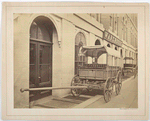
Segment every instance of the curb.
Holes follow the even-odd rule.
[[[122,84],[123,84],[129,81],[135,77],[133,76],[131,76],[131,77],[123,81]]]
[[[99,99],[103,97],[102,95],[97,95],[87,100],[82,103],[81,103],[78,105],[72,108],[84,108],[91,104],[95,102]]]

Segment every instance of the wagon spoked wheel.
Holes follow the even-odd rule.
[[[121,72],[119,72],[117,78],[115,86],[116,95],[118,95],[120,93],[122,85],[122,79]]]
[[[113,82],[111,78],[108,78],[105,83],[104,88],[104,99],[106,103],[110,101],[111,99],[111,97],[113,89]]]
[[[77,86],[78,84],[76,83],[81,83],[81,81],[79,77],[78,76],[74,76],[71,83],[71,86]],[[82,90],[80,89],[71,89],[71,91],[72,95],[78,97],[81,93]]]

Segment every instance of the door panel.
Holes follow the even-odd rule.
[[[39,81],[40,85],[46,86],[51,86],[52,80],[51,76],[52,74],[51,69],[52,71],[52,66],[51,57],[52,59],[51,55],[52,57],[51,49],[51,45],[47,44],[39,43],[39,66],[38,64],[39,72]],[[46,85],[44,85],[44,81],[45,82],[47,82]],[[43,84],[41,84],[42,82]]]
[[[35,42],[31,42],[30,45],[30,88],[33,87],[35,87],[37,80],[37,70],[36,72],[37,68],[37,58],[36,60],[37,56],[37,43]]]
[[[30,41],[30,88],[39,87],[47,87],[52,86],[52,45],[47,43],[45,44],[40,42]]]

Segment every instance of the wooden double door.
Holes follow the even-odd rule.
[[[51,87],[52,85],[52,44],[48,43],[46,43],[35,41],[30,40],[30,88],[34,88],[47,87]],[[41,92],[42,91],[38,91],[34,92],[31,92],[29,93],[33,95],[38,94],[39,97],[39,95]],[[49,94],[51,94],[51,91],[49,91]]]

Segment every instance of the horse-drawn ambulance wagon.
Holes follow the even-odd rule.
[[[22,92],[27,91],[45,90],[64,89],[71,89],[71,94],[72,92],[73,96],[78,96],[82,93],[83,89],[85,90],[92,91],[92,89],[94,89],[103,90],[104,98],[105,102],[109,102],[114,89],[116,93],[116,95],[118,95],[121,89],[122,85],[122,73],[120,64],[121,59],[120,58],[120,52],[111,48],[110,48],[103,46],[97,45],[95,46],[83,46],[80,50],[79,56],[83,55],[84,56],[87,58],[88,62],[79,67],[78,74],[74,76],[71,82],[71,86],[65,87],[51,87],[35,88],[23,89],[19,90]],[[100,62],[104,61],[103,62],[103,63]],[[90,61],[91,59],[91,63]]]

